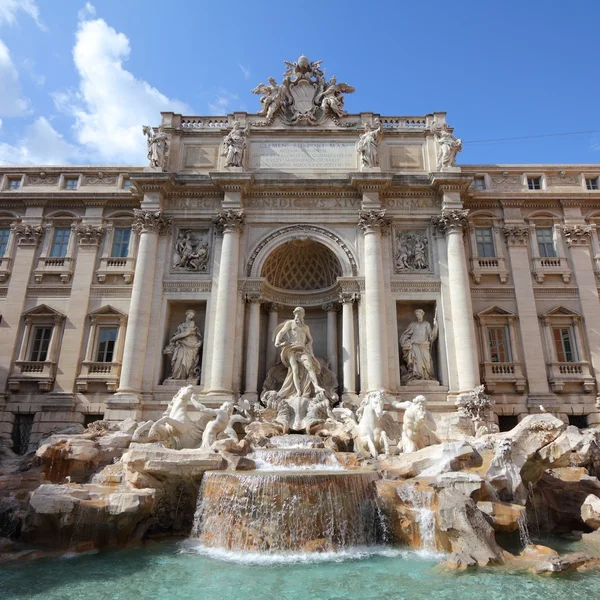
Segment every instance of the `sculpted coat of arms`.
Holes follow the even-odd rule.
[[[321,67],[322,61],[311,62],[306,56],[301,56],[297,62],[284,61],[286,65],[282,83],[278,84],[273,77],[268,77],[269,84],[261,83],[251,92],[260,95],[261,110],[257,113],[266,117],[259,125],[271,125],[277,115],[287,125],[317,125],[329,118],[339,126],[349,126],[353,124],[342,124],[341,119],[348,114],[344,109],[344,94],[354,92],[355,88],[343,82],[338,83],[334,76],[328,82],[324,71]]]

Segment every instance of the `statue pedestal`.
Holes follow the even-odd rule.
[[[461,171],[461,167],[455,166],[451,167],[442,167],[440,172],[449,173],[460,173]]]
[[[403,385],[401,389],[406,389],[407,391],[414,390],[415,393],[431,391],[439,391],[443,386],[436,380],[412,380]]]
[[[382,172],[381,167],[371,167],[361,166],[360,168],[360,172],[369,173],[380,173]]]

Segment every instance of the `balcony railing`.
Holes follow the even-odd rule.
[[[502,283],[507,283],[509,274],[504,257],[471,257],[471,271],[473,278],[476,283],[480,283],[482,275],[497,275]]]
[[[8,384],[10,390],[16,392],[20,391],[21,384],[25,382],[32,382],[37,383],[40,390],[45,392],[50,391],[53,385],[55,376],[56,363],[52,361],[16,361],[13,372],[9,378]]]
[[[533,257],[533,269],[535,278],[538,283],[543,283],[545,276],[550,275],[560,275],[565,283],[569,283],[571,279],[571,270],[569,269],[567,259],[563,257]]]
[[[0,260],[0,283],[4,283],[8,278],[11,272],[11,262],[12,262],[10,257],[2,257]]]
[[[594,379],[591,374],[590,367],[588,362],[557,362],[548,364],[549,372],[549,379],[553,391],[558,393],[564,390],[566,384],[581,384],[585,392],[589,393],[593,392],[595,384]]]
[[[523,372],[521,364],[513,362],[483,362],[484,380],[487,388],[491,393],[499,383],[506,383],[513,384],[517,393],[522,393],[525,389],[526,381]]]
[[[96,278],[99,283],[104,283],[108,275],[122,276],[126,284],[131,283],[134,275],[135,261],[135,257],[102,257],[100,260],[100,265],[96,273]]]
[[[105,383],[108,393],[113,393],[117,390],[119,381],[121,367],[121,363],[117,362],[110,362],[83,361],[80,373],[76,381],[76,385],[78,392],[83,393],[88,391],[88,387],[90,383]]]
[[[46,275],[58,275],[62,283],[68,283],[72,276],[74,259],[71,257],[39,257],[37,268],[34,271],[34,279],[36,283],[42,283],[43,279]]]

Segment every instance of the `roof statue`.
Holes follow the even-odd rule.
[[[269,84],[261,83],[251,91],[262,96],[260,100],[261,108],[258,114],[266,117],[260,125],[267,126],[272,124],[277,115],[286,125],[317,125],[329,118],[338,126],[350,126],[354,124],[342,123],[341,119],[348,114],[344,109],[344,94],[353,93],[355,88],[343,82],[338,83],[335,75],[327,82],[325,70],[320,68],[322,61],[311,62],[306,56],[302,55],[297,62],[284,61],[286,67],[282,83],[278,84],[273,77],[268,77]]]

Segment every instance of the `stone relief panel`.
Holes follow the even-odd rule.
[[[182,168],[187,169],[196,168],[200,168],[204,169],[209,168],[216,168],[217,163],[218,147],[217,145],[213,146],[193,145],[189,144],[184,146],[183,159]]]
[[[211,230],[208,228],[179,228],[176,233],[172,249],[171,264],[171,272],[183,273],[187,272],[194,273],[208,273],[210,270],[211,246],[210,242],[211,236]]]
[[[423,151],[423,147],[421,144],[403,145],[390,145],[388,147],[390,168],[405,171],[420,171],[424,170]]]
[[[431,247],[428,229],[420,229],[395,228],[393,237],[394,247],[394,272],[399,274],[410,273],[428,273],[432,272],[432,266]]]

